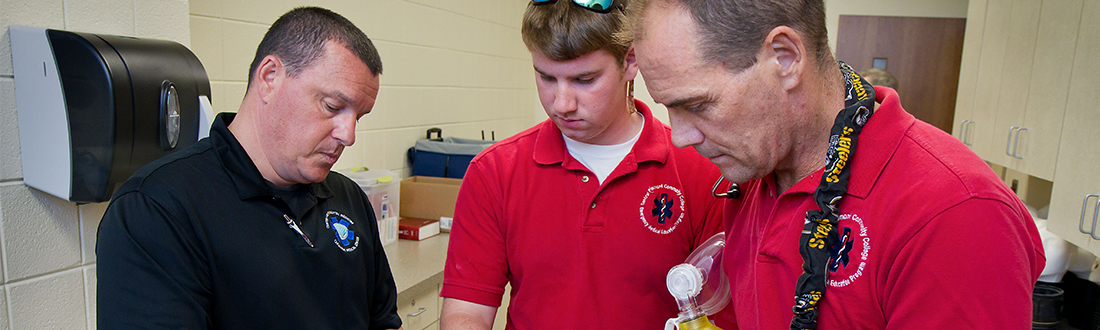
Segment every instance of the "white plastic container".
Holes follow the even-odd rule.
[[[359,171],[345,170],[339,172],[351,179],[359,185],[369,199],[378,223],[381,244],[388,244],[396,241],[400,200],[400,182],[399,177],[395,172],[387,170],[377,170]]]

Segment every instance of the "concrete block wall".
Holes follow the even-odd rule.
[[[95,329],[96,310],[95,305],[95,232],[107,204],[76,205],[33,189],[23,184],[8,25],[20,25],[170,40],[190,46],[190,38],[187,0],[0,0],[0,127],[0,329]]]
[[[529,54],[520,38],[519,25],[527,2],[514,0],[329,0],[312,1],[290,0],[191,0],[189,4],[192,48],[204,65],[211,79],[212,103],[217,113],[237,111],[247,87],[248,71],[257,46],[269,25],[283,13],[297,6],[310,5],[328,8],[348,18],[370,37],[380,52],[384,67],[378,99],[373,111],[359,121],[356,144],[346,149],[334,169],[343,169],[362,166],[395,170],[404,177],[410,174],[405,152],[432,127],[441,127],[445,136],[480,139],[483,129],[488,140],[494,131],[497,140],[512,135],[547,118],[538,102]]]

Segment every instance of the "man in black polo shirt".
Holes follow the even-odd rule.
[[[369,201],[357,185],[342,175],[328,173],[345,147],[354,144],[356,121],[372,109],[379,86],[380,58],[370,40],[346,18],[321,8],[297,8],[280,17],[264,36],[251,67],[248,90],[237,114],[219,113],[208,138],[140,169],[115,195],[101,223],[98,236],[98,327],[104,329],[394,329],[402,325],[396,311],[396,290]]]

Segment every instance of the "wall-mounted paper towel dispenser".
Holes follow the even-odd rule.
[[[12,25],[10,29],[23,178],[27,185],[67,200],[82,203],[108,201],[114,190],[140,167],[156,159],[194,143],[207,135],[213,114],[209,104],[210,88],[205,70],[195,55],[182,45],[171,41],[91,34]]]

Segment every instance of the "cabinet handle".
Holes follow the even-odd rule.
[[[1009,156],[1015,157],[1012,153],[1011,151],[1012,143],[1013,132],[1020,128],[1019,126],[1011,126],[1010,129],[1006,143],[1006,154]]]
[[[1012,156],[1018,159],[1023,159],[1024,157],[1019,156],[1018,153],[1018,141],[1020,136],[1023,131],[1027,131],[1029,129],[1026,127],[1019,127],[1016,134],[1015,138],[1013,142],[1013,151]]]
[[[406,315],[410,317],[415,317],[420,315],[426,312],[426,308],[422,307],[420,307],[417,312],[416,312],[408,314]],[[1100,239],[1099,237],[1098,239]]]
[[[1093,235],[1092,231],[1085,231],[1083,224],[1086,212],[1089,199],[1094,197],[1098,198],[1098,202],[1100,202],[1100,194],[1087,194],[1084,199],[1082,205],[1082,209],[1079,222],[1079,230],[1081,233]],[[1094,219],[1092,230],[1095,231],[1095,225],[1096,221]],[[1095,219],[1095,210],[1094,212],[1094,217]]]
[[[966,144],[966,131],[968,124],[971,120],[963,120],[960,125],[959,130],[960,135],[959,136],[959,140],[965,144]]]
[[[966,134],[966,139],[964,142],[964,144],[969,146],[973,145],[971,141],[971,130],[972,126],[977,122],[970,120],[968,124],[967,123]]]
[[[1096,240],[1100,240],[1100,237],[1097,237],[1095,227],[1098,219],[1100,215],[1100,200],[1097,200],[1097,202],[1094,207],[1093,228],[1093,233],[1089,234]]]

